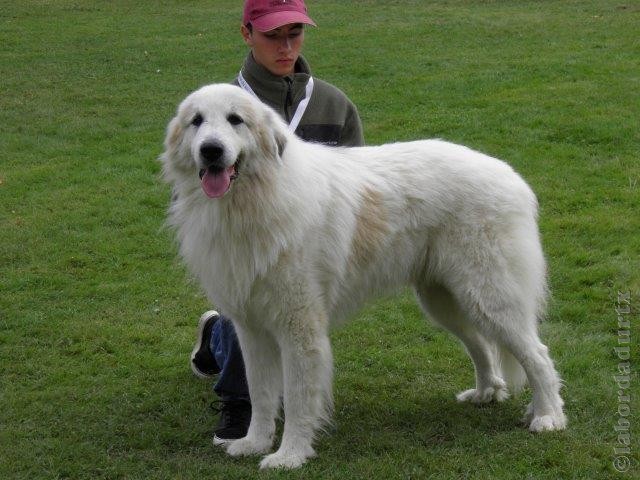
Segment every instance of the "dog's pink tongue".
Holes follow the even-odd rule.
[[[201,185],[204,192],[209,198],[218,198],[223,196],[227,192],[230,187],[231,180],[231,176],[234,172],[234,166],[232,165],[226,169],[217,173],[213,173],[209,170],[206,170],[201,180]]]

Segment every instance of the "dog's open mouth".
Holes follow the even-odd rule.
[[[201,180],[201,185],[204,192],[209,198],[221,198],[230,188],[231,182],[237,178],[239,173],[239,162],[237,162],[226,168],[212,166],[199,170],[199,176]]]

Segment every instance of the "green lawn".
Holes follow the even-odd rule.
[[[258,458],[231,459],[212,446],[211,386],[191,375],[188,363],[198,316],[208,305],[179,262],[170,232],[162,227],[170,192],[158,177],[164,129],[178,102],[190,91],[206,83],[232,80],[246,52],[239,34],[241,1],[0,1],[0,479],[220,479],[279,478],[596,479],[639,478],[639,418],[640,196],[640,5],[635,1],[381,1],[307,1],[318,28],[307,32],[306,53],[316,75],[340,86],[359,107],[368,144],[435,136],[463,143],[509,161],[530,183],[539,196],[541,232],[549,263],[553,299],[542,332],[566,384],[563,394],[570,423],[567,431],[533,436],[518,423],[530,394],[480,408],[455,403],[454,393],[471,385],[474,370],[459,344],[423,321],[410,293],[370,305],[352,324],[333,333],[336,374],[335,428],[319,439],[316,458],[295,472],[257,472]],[[629,292],[631,333],[630,401],[618,398],[618,292]],[[613,467],[620,407],[630,410],[632,464],[625,474]]]

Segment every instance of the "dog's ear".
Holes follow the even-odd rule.
[[[279,162],[287,143],[286,126],[276,113],[270,109],[265,109],[265,115],[262,122],[258,122],[258,137],[260,146],[265,156],[270,157]]]
[[[180,115],[176,115],[169,123],[166,130],[166,134],[164,142],[164,150],[159,159],[163,166],[163,174],[167,180],[179,172],[189,172],[193,168],[188,151],[185,151],[185,133],[184,122],[181,120]]]
[[[282,157],[285,148],[287,143],[287,139],[283,132],[277,129],[274,132],[274,138],[277,146],[278,154],[279,157]]]
[[[166,136],[164,144],[166,152],[172,152],[176,151],[180,144],[183,136],[183,129],[178,117],[176,116],[168,124]]]
[[[275,142],[277,150],[277,159],[280,160],[286,147],[287,141],[287,128],[282,120],[275,111],[269,110],[269,125],[271,125],[272,130],[273,138]]]

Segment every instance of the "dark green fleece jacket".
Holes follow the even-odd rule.
[[[330,84],[314,77],[314,86],[312,95],[309,103],[295,133],[304,140],[322,143],[333,146],[364,146],[363,129],[356,107],[341,90]],[[242,68],[242,75],[253,91],[262,101],[280,114],[288,124],[294,115],[299,103],[305,96],[305,89],[311,73],[308,63],[301,55],[296,63],[294,76],[281,77],[274,75],[254,60],[253,55],[249,53]],[[237,78],[233,83],[238,85]]]

